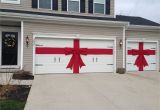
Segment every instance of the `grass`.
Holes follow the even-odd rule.
[[[15,100],[11,100],[8,99],[4,100],[0,100],[0,110],[23,110],[25,105],[25,102]]]

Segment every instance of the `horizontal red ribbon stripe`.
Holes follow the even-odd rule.
[[[66,51],[65,48],[57,48],[43,47],[36,47],[36,52],[34,53],[39,54],[64,54]],[[91,49],[86,49],[87,53],[87,54],[100,55],[113,54],[113,49],[96,49],[92,48],[94,49],[89,48]],[[66,49],[70,49],[71,48],[66,48]],[[81,49],[83,49],[82,47]]]
[[[144,55],[155,55],[156,53],[156,51],[154,50],[143,50]],[[140,50],[132,49],[134,50],[128,50],[128,55],[138,55],[138,51]]]

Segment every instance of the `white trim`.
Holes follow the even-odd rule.
[[[24,46],[24,42],[23,44],[24,38],[24,23],[25,22],[21,21],[21,58],[20,63],[21,61],[20,66],[21,64],[20,68],[22,71],[23,67],[23,52],[24,48],[23,50]]]
[[[20,4],[20,0],[15,1],[9,0],[1,0],[1,3],[7,3],[16,4]]]
[[[32,71],[33,73],[31,74],[35,75],[36,74],[35,71],[35,40],[36,36],[37,35],[33,34],[33,49],[32,53],[33,57],[32,62],[33,60],[32,67]]]
[[[57,33],[46,33],[36,32],[31,33],[36,36],[34,37],[37,37],[42,38],[40,37],[45,38],[57,38],[58,35],[58,38],[64,38],[77,39],[75,38],[82,39],[91,39],[89,38],[94,39],[103,39],[106,40],[104,39],[108,40],[111,39],[112,41],[114,37],[114,39],[118,36],[107,36],[107,39],[106,36],[102,35],[93,35],[79,34],[71,34]],[[81,37],[81,36],[85,36],[86,37]]]
[[[0,68],[2,65],[1,64],[2,60],[1,62],[2,56],[2,33],[1,29],[2,30],[0,25]]]
[[[109,38],[103,38],[98,35],[96,36],[95,34],[93,37],[92,35],[86,35],[84,34],[82,35],[82,34],[74,34],[74,35],[73,34],[60,34],[60,33],[58,34],[58,33],[55,34],[53,33],[52,34],[50,33],[50,34],[45,34],[45,33],[37,33],[35,32],[33,33],[33,53],[32,54],[33,54],[33,65],[32,66],[33,68],[32,67],[33,75],[35,75],[35,40],[36,38],[58,38],[59,39],[67,38],[67,39],[75,39],[75,38],[78,38],[78,39],[100,39],[100,40],[111,40],[114,41],[114,52],[113,55],[114,55],[114,68],[113,68],[113,72],[116,73],[116,68],[117,68],[116,56],[118,56],[116,55],[117,53],[116,53],[116,48],[118,48],[116,47],[116,36],[113,37],[113,36],[107,36],[107,37],[109,37]],[[72,35],[72,37],[68,37],[68,35]],[[81,37],[81,36],[86,36],[86,37]],[[75,35],[76,37],[73,37]],[[88,36],[90,36],[89,38]],[[103,37],[104,37],[104,36]],[[106,36],[105,37],[106,37]]]
[[[152,26],[138,25],[129,25],[127,30],[138,30],[151,31],[156,30],[157,32],[157,29],[160,33],[160,26]]]
[[[67,0],[67,12],[72,12],[76,13],[78,11],[69,11],[68,6],[69,8],[68,3],[69,5],[69,0]],[[80,0],[78,0],[79,4],[79,9],[78,13],[80,13],[80,7],[81,5]]]
[[[127,52],[128,42],[147,42],[156,43],[157,45],[157,52],[156,56],[158,60],[157,61],[157,65],[156,69],[158,69],[155,71],[159,72],[160,67],[159,69],[159,41],[157,40],[150,40],[152,39],[148,40],[150,39],[140,38],[142,39],[138,38],[133,38],[135,39],[130,39],[126,40],[126,56],[128,53]],[[126,63],[127,66],[127,59],[125,63]],[[127,71],[125,72],[131,72],[129,71],[125,70]]]
[[[114,39],[114,44],[115,42],[114,47],[115,45],[114,50],[114,73],[116,73],[117,67],[117,43],[116,38],[112,38]]]
[[[123,28],[123,68],[126,68],[126,53],[125,55],[126,51],[125,53],[126,49],[126,31],[124,26]]]

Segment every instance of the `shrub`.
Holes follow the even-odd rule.
[[[117,73],[121,74],[125,74],[126,73],[126,69],[124,68],[118,68],[116,72]]]
[[[12,79],[26,80],[33,80],[34,78],[34,77],[31,72],[22,70],[20,70],[15,72],[14,73]]]

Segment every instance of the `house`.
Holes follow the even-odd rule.
[[[74,73],[103,72],[107,73],[109,72],[113,73],[119,68],[125,68],[128,72],[133,71],[158,71],[160,66],[159,54],[160,48],[159,42],[160,40],[160,24],[151,21],[140,17],[125,16],[119,15],[115,15],[115,0],[0,0],[0,67],[0,71],[3,72],[10,68],[10,71],[22,69],[30,71],[34,74],[59,73]]]

